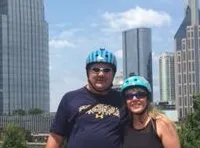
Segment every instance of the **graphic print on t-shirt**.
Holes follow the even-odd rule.
[[[105,116],[115,116],[119,118],[120,117],[119,110],[119,109],[110,105],[102,104],[97,104],[97,105],[93,107],[93,108],[86,112],[86,114],[94,114],[95,116],[95,118],[103,119]],[[84,105],[80,107],[79,108],[79,112],[80,112],[85,109],[89,107],[90,106],[92,105]]]

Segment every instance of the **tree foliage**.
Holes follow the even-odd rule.
[[[28,148],[26,139],[25,138],[25,134],[23,129],[22,131],[22,128],[16,125],[10,124],[6,126],[4,130],[4,136],[3,141],[2,148]]]
[[[29,115],[35,115],[42,114],[44,111],[38,108],[32,108],[34,109],[30,109],[28,112]]]
[[[188,115],[185,121],[181,126],[180,130],[178,131],[180,139],[181,145],[182,148],[200,148],[200,94],[199,94],[193,97],[193,106],[194,112]]]
[[[26,111],[22,109],[16,109],[18,110],[13,110],[12,114],[15,115],[23,116],[26,115]]]

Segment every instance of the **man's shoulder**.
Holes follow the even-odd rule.
[[[120,91],[113,89],[110,91],[110,99],[113,100],[114,104],[119,107],[122,107],[123,103],[123,99],[122,99]]]
[[[84,90],[87,88],[83,87],[81,88],[80,88],[66,92],[64,96],[67,96],[65,97],[70,96],[71,96],[83,93],[87,90]]]
[[[121,92],[120,94],[120,91],[113,89],[111,89],[110,93],[114,95],[116,95],[120,96]]]
[[[85,89],[87,88],[83,87],[78,89],[77,89],[66,92],[62,98],[62,100],[69,101],[76,97],[78,97],[85,93],[87,91]]]

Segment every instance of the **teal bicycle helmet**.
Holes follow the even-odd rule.
[[[139,76],[132,76],[130,77],[129,77],[126,79],[124,81],[120,88],[121,88],[122,93],[124,93],[124,91],[131,87],[140,87],[144,88],[149,92],[147,93],[151,93],[152,92],[150,83],[143,77]]]
[[[128,88],[140,87],[145,89],[148,93],[147,101],[148,100],[149,102],[153,101],[152,100],[152,91],[150,83],[143,77],[141,76],[131,76],[124,80],[123,84],[121,86],[121,92],[123,97],[125,92]],[[147,104],[143,111],[139,113],[135,113],[138,115],[140,115],[144,114],[149,107],[149,104],[151,103],[148,103]]]
[[[96,63],[103,63],[110,64],[112,67],[114,72],[116,72],[117,68],[117,61],[115,55],[109,51],[103,48],[101,48],[99,49],[94,51],[89,54],[86,61],[86,69],[88,69],[91,64]]]

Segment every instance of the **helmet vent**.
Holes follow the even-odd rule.
[[[104,48],[100,48],[101,51],[106,50]]]
[[[117,64],[116,58],[115,55],[107,50],[103,49],[105,48],[101,48],[99,49],[94,51],[89,54],[86,60],[86,68],[88,68],[88,65],[94,63],[104,63],[111,64],[112,68],[113,68],[114,72],[116,72]]]

